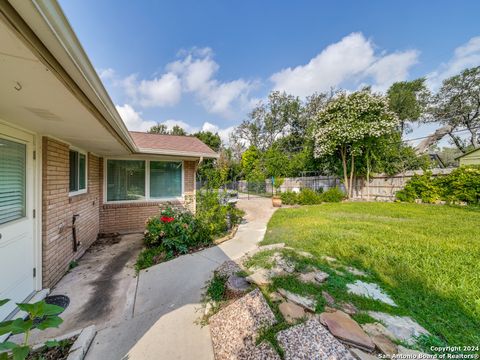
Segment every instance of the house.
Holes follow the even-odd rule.
[[[480,165],[480,148],[478,148],[470,151],[456,158],[459,162],[459,166],[466,165]]]
[[[157,213],[168,201],[177,206],[195,210],[195,172],[199,162],[206,158],[216,158],[217,154],[198,139],[191,137],[156,135],[128,131],[58,4],[53,0],[0,1],[0,287],[0,299],[8,298],[14,300],[0,308],[0,320],[9,316],[14,310],[14,302],[21,302],[29,299],[40,290],[53,286],[66,272],[70,263],[81,256],[96,239],[99,233],[138,231],[143,229],[146,218]]]

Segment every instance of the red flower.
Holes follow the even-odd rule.
[[[173,221],[174,219],[174,217],[162,216],[161,219],[161,221],[165,223],[169,223]]]

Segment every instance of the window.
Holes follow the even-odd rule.
[[[180,197],[182,194],[182,162],[170,162],[150,161],[150,197],[154,199],[169,198]]]
[[[157,161],[135,160],[117,160],[109,159],[106,163],[107,176],[106,189],[107,201],[133,201],[167,199],[177,198],[182,196],[183,168],[181,161]]]
[[[87,181],[86,178],[87,174],[86,167],[86,155],[83,153],[74,150],[70,150],[69,153],[70,166],[69,179],[69,189],[70,193],[81,193],[86,191],[86,185]]]
[[[26,145],[4,139],[0,139],[0,224],[16,220],[25,216],[26,182]]]
[[[145,161],[139,160],[107,160],[107,201],[137,200],[141,200],[145,199]]]

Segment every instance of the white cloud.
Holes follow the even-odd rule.
[[[444,79],[456,75],[466,68],[478,66],[480,65],[480,36],[472,38],[466,43],[456,48],[454,52],[454,56],[446,63],[441,64],[438,69],[427,76],[429,86],[433,89],[435,89],[439,87]]]
[[[123,106],[117,105],[116,104],[116,108],[122,119],[129,130],[134,131],[147,131],[151,127],[156,124],[154,121],[150,121],[144,120],[141,116],[141,112],[137,112],[132,106],[128,104],[124,104]]]
[[[138,80],[136,74],[131,75],[118,82],[124,88],[125,92],[133,102],[145,107],[159,106],[160,107],[177,105],[181,98],[181,81],[174,73],[166,73],[151,80]]]
[[[370,74],[375,81],[373,88],[376,91],[386,91],[392,83],[405,80],[408,76],[409,69],[418,62],[419,53],[415,50],[409,50],[409,51],[394,53],[382,57],[373,64],[366,70],[366,74]]]
[[[110,68],[106,68],[108,69],[98,69],[97,72],[99,76],[102,80],[110,80],[114,78],[115,77],[115,73],[114,69]]]
[[[228,144],[230,136],[230,135],[235,128],[234,126],[229,127],[222,129],[218,126],[214,124],[205,121],[202,127],[202,131],[209,131],[213,133],[218,133],[220,137],[225,144]]]
[[[362,33],[352,33],[339,41],[328,46],[306,64],[284,69],[272,75],[270,79],[274,84],[274,90],[283,90],[289,93],[304,97],[318,91],[327,91],[332,88],[336,88],[347,82],[356,82],[371,77],[376,81],[374,87],[383,89],[395,81],[403,80],[407,78],[409,68],[417,62],[418,52],[413,50],[386,55],[384,54],[376,55],[374,45],[370,40],[366,39]]]

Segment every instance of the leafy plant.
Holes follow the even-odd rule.
[[[311,205],[318,204],[322,202],[321,195],[315,191],[311,189],[307,188],[303,188],[298,195],[297,200],[300,205]]]
[[[0,322],[0,336],[10,333],[14,335],[19,334],[24,334],[23,342],[19,344],[7,341],[0,344],[0,351],[7,351],[0,354],[0,360],[5,360],[9,359],[18,360],[25,360],[31,351],[31,349],[28,343],[30,334],[33,329],[44,330],[50,328],[58,327],[63,321],[58,315],[65,309],[56,305],[48,304],[43,300],[32,304],[22,303],[17,304],[20,310],[25,311],[28,315],[26,319],[20,318],[4,322]],[[57,341],[47,341],[44,346],[53,347],[60,345]],[[0,307],[7,303],[9,299],[0,300]]]
[[[480,166],[464,166],[452,171],[449,175],[433,177],[431,172],[427,172],[422,175],[414,175],[406,184],[404,188],[396,193],[396,198],[401,201],[406,202],[413,202],[417,199],[421,199],[424,203],[433,203],[438,200],[442,200],[449,203],[466,202],[473,205],[480,203]]]
[[[296,192],[290,191],[285,191],[287,192],[282,192],[280,196],[282,201],[282,204],[289,205],[293,205],[298,203],[298,195]]]
[[[322,202],[341,202],[346,196],[344,192],[342,191],[337,187],[332,187],[334,188],[330,188],[326,191],[320,194],[320,198]]]

